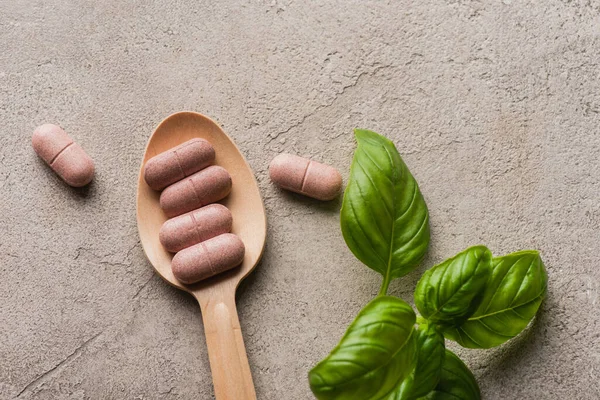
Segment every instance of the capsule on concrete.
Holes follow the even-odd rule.
[[[245,252],[245,248],[243,243],[239,237],[230,233],[225,233],[180,251],[173,257],[172,264],[172,270],[175,277],[184,284],[190,284],[195,283],[236,267],[240,265],[243,260]]]
[[[331,200],[338,196],[342,186],[342,178],[338,170],[333,167],[305,158],[290,154],[283,153],[275,157],[270,164],[269,169],[270,178],[276,184],[282,188],[320,200]]]
[[[212,145],[206,140],[199,138],[194,138],[156,156],[147,161],[144,168],[144,177],[147,184],[154,190],[161,190],[168,186],[213,164],[215,160],[215,151]]]
[[[36,128],[32,137],[32,145],[35,151],[50,167],[55,172],[69,185],[75,187],[81,187],[90,183],[94,176],[95,170],[94,163],[87,153],[76,143],[75,143],[63,129],[56,125],[50,124],[45,124]]]

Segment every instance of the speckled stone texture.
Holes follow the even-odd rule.
[[[541,251],[549,273],[549,296],[532,328],[510,344],[490,351],[458,351],[475,373],[486,399],[600,399],[599,245],[600,231],[600,3],[595,0],[499,1],[284,1],[114,0],[9,0],[0,2],[0,292],[0,399],[212,399],[213,391],[199,307],[190,296],[170,287],[154,274],[140,247],[135,218],[135,195],[138,170],[148,136],[162,119],[174,111],[195,110],[216,119],[235,140],[255,171],[267,208],[269,234],[263,261],[238,291],[240,318],[259,399],[310,400],[306,372],[335,345],[358,310],[377,293],[381,278],[354,258],[343,242],[339,226],[340,201],[322,203],[277,189],[268,179],[268,162],[282,151],[318,159],[338,168],[346,180],[355,144],[351,129],[363,126],[391,137],[420,184],[431,213],[432,241],[425,267],[434,264],[473,244],[485,243],[497,254],[533,247]],[[34,127],[46,122],[59,124],[95,159],[97,174],[89,188],[70,189],[33,152],[30,141]],[[424,267],[391,285],[391,293],[408,300]]]

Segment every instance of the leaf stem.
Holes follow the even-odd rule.
[[[382,296],[387,294],[390,282],[391,282],[390,274],[386,274],[386,276],[384,276],[384,279],[378,295]]]

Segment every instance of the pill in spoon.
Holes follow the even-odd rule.
[[[232,226],[232,214],[226,207],[220,204],[211,204],[168,220],[162,226],[159,233],[159,238],[162,245],[170,252],[176,252],[224,233],[230,233]]]
[[[147,184],[154,190],[161,190],[170,185],[214,163],[215,159],[215,151],[212,145],[206,140],[199,138],[194,138],[154,157],[147,161],[144,168],[144,177]]]
[[[244,244],[236,235],[229,233],[225,233],[180,251],[173,257],[172,264],[172,271],[175,277],[181,282],[187,284],[195,283],[236,267],[241,263],[244,258],[245,250]]]
[[[194,174],[167,187],[160,195],[160,205],[166,215],[170,218],[193,210],[203,206],[220,200],[224,198],[230,193],[232,186],[232,182],[230,174],[224,168],[214,165],[206,168]]]

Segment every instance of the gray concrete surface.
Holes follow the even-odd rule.
[[[346,179],[354,146],[352,127],[375,129],[393,139],[419,182],[431,210],[432,246],[424,265],[429,266],[475,243],[486,243],[496,254],[526,248],[540,248],[550,274],[549,296],[535,324],[513,343],[490,351],[459,351],[475,373],[486,399],[598,399],[600,362],[599,286],[600,190],[600,3],[594,0],[504,1],[350,1],[306,2],[289,0],[208,2],[195,0],[143,1],[4,0],[0,8],[0,399],[211,399],[213,395],[200,311],[191,297],[168,286],[155,276],[141,249],[136,228],[134,195],[138,168],[146,140],[160,120],[176,110],[195,110],[213,117],[234,138],[256,172],[268,213],[269,237],[263,262],[239,290],[239,311],[259,399],[310,399],[306,372],[334,346],[358,310],[378,291],[380,277],[354,259],[342,240],[338,220],[339,202],[324,204],[280,192],[269,183],[266,173],[268,161],[282,150],[311,156],[339,167]],[[35,126],[46,121],[61,124],[97,162],[97,178],[87,190],[72,190],[61,182],[32,152],[29,138]],[[423,268],[392,284],[392,293],[408,300]]]

